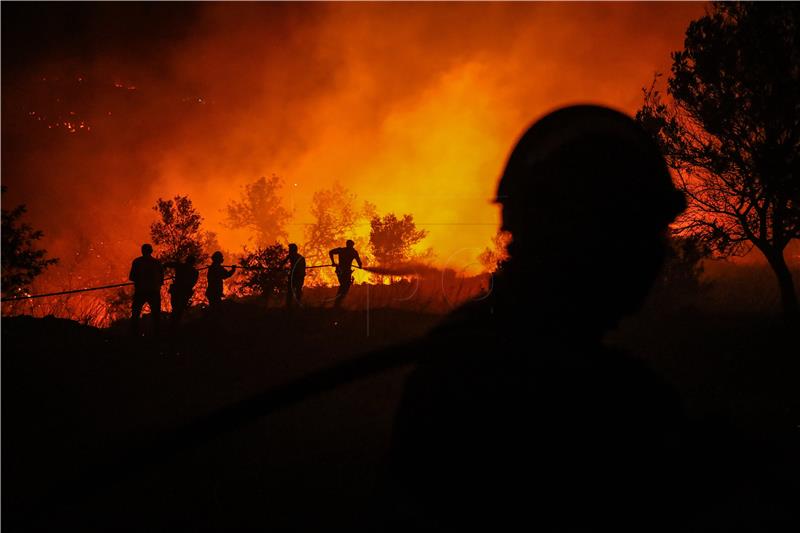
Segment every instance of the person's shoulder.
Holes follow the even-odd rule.
[[[436,374],[445,369],[483,368],[486,364],[487,360],[497,362],[498,340],[497,326],[490,307],[486,302],[474,302],[460,307],[445,317],[424,336],[416,340],[413,347],[421,354],[418,369],[420,374],[431,372]]]
[[[494,319],[496,319],[494,302],[491,294],[490,295],[485,298],[468,302],[457,307],[452,311],[432,330],[431,334],[437,336],[463,335],[472,332],[479,332],[495,326]]]
[[[633,354],[621,348],[604,344],[600,344],[597,348],[597,354],[593,354],[607,370],[607,372],[623,377],[634,379],[636,381],[662,381],[657,372],[641,357]]]
[[[683,405],[678,393],[671,384],[642,357],[619,348],[602,344],[592,353],[586,354],[590,359],[582,368],[585,382],[590,381],[605,394],[608,400],[614,402],[628,410],[658,419],[670,418],[676,420],[683,417]]]

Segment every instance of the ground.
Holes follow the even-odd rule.
[[[177,340],[155,340],[148,335],[131,342],[124,327],[99,330],[61,319],[20,317],[2,319],[3,363],[3,523],[9,530],[149,531],[251,530],[326,530],[355,527],[366,521],[391,436],[392,420],[409,366],[400,366],[317,394],[309,393],[266,416],[247,417],[231,431],[210,435],[170,453],[163,440],[193,421],[209,419],[215,412],[320,370],[345,363],[377,349],[417,337],[441,320],[439,315],[384,309],[336,312],[330,309],[310,309],[288,316],[283,310],[231,303],[217,325],[199,316],[190,317]],[[657,312],[650,310],[626,321],[607,339],[646,359],[676,387],[693,417],[699,420],[722,420],[766,455],[757,461],[790,485],[800,471],[797,450],[800,443],[800,394],[796,385],[800,361],[789,334],[776,318],[765,314],[708,315],[696,310]],[[157,450],[141,462],[125,463],[142,450]]]

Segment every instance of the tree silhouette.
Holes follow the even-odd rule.
[[[483,267],[489,272],[495,272],[502,268],[503,263],[510,257],[506,248],[511,240],[510,232],[498,231],[492,239],[493,247],[487,247],[478,255],[478,260]]]
[[[283,207],[279,192],[283,185],[283,180],[274,174],[269,179],[262,177],[251,183],[246,184],[239,200],[231,201],[226,208],[227,215],[225,222],[226,226],[232,229],[245,228],[255,232],[255,241],[259,247],[263,247],[271,243],[288,240],[286,226],[291,216],[290,212]]]
[[[399,218],[393,213],[389,213],[382,217],[377,215],[373,216],[370,222],[371,229],[370,234],[370,247],[376,261],[381,265],[387,265],[401,263],[409,260],[412,251],[412,247],[424,239],[427,234],[427,230],[417,229],[411,214],[406,214]]]
[[[305,245],[306,256],[314,262],[327,262],[328,252],[331,248],[344,245],[345,240],[351,237],[362,214],[356,206],[356,195],[337,182],[330,189],[326,189],[315,192],[312,198],[311,213],[314,219],[314,223],[310,225],[307,231],[307,241]]]
[[[288,249],[279,243],[273,244],[250,252],[245,249],[245,255],[239,260],[239,264],[242,268],[243,272],[239,277],[237,284],[240,295],[261,295],[265,297],[278,296],[287,289],[288,267],[282,263],[288,254]]]
[[[42,230],[35,230],[28,224],[20,220],[26,212],[26,207],[23,203],[10,210],[2,209],[2,277],[1,281],[3,294],[8,296],[20,293],[25,289],[48,267],[57,263],[58,258],[46,258],[47,250],[36,248],[36,243],[43,235]],[[2,187],[2,192],[6,192],[6,187]]]
[[[188,255],[192,254],[201,262],[207,261],[210,249],[218,247],[215,234],[201,229],[203,218],[197,211],[188,196],[176,196],[172,199],[165,200],[160,197],[153,208],[159,215],[159,219],[151,224],[150,231],[152,241],[155,246],[158,257],[163,261],[184,261]]]
[[[637,114],[637,120],[654,134],[689,201],[689,207],[678,220],[675,229],[681,234],[697,236],[720,256],[745,254],[755,246],[764,256],[777,277],[784,313],[788,316],[798,316],[798,302],[791,274],[784,257],[784,250],[790,241],[800,237],[800,71],[800,7],[796,4],[714,3],[709,13],[688,25],[683,50],[672,53],[672,72],[667,84],[668,103],[653,86],[645,91],[644,105]]]
[[[702,261],[710,256],[711,252],[704,239],[696,235],[672,235],[669,240],[664,263],[652,289],[649,303],[661,312],[666,307],[684,306],[688,304],[694,304],[711,286],[710,282],[703,280],[704,267]]]

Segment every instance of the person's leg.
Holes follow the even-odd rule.
[[[209,310],[211,314],[216,315],[220,313],[221,307],[222,296],[218,294],[211,294],[206,296],[208,296],[209,306]]]
[[[160,332],[161,301],[160,290],[151,295],[148,302],[150,306],[151,312],[151,317],[153,321],[153,332],[155,336],[158,336]]]
[[[171,305],[172,309],[170,321],[170,329],[173,334],[177,332],[184,311],[186,307],[186,302],[182,295],[171,294]]]
[[[352,276],[349,272],[343,279],[341,284],[342,292],[342,299],[346,297],[351,287],[352,283]]]
[[[346,284],[346,278],[344,274],[340,272],[337,272],[337,276],[339,284],[336,295],[334,299],[334,307],[338,308],[341,304],[343,298],[347,291]]]
[[[301,307],[302,287],[302,280],[298,282],[295,278],[289,286],[289,293],[287,296],[287,301],[291,307]]]
[[[133,295],[131,313],[130,330],[133,335],[139,335],[139,321],[142,309],[145,301],[141,294],[136,293]]]

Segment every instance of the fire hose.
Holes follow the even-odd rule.
[[[120,283],[84,288],[67,290],[40,294],[11,296],[0,298],[0,302],[5,302],[26,300],[58,296],[86,292],[116,288],[135,285],[133,282]],[[268,267],[256,266],[228,265],[221,265],[225,267],[247,270],[259,270],[290,271],[290,269],[276,269]],[[313,269],[329,267],[333,267],[337,265],[326,264],[324,265],[317,265],[307,266],[306,269]],[[368,269],[362,267],[354,266],[352,267],[368,271]],[[174,279],[174,276],[166,277],[164,281]],[[204,270],[210,268],[206,266],[197,270]]]

